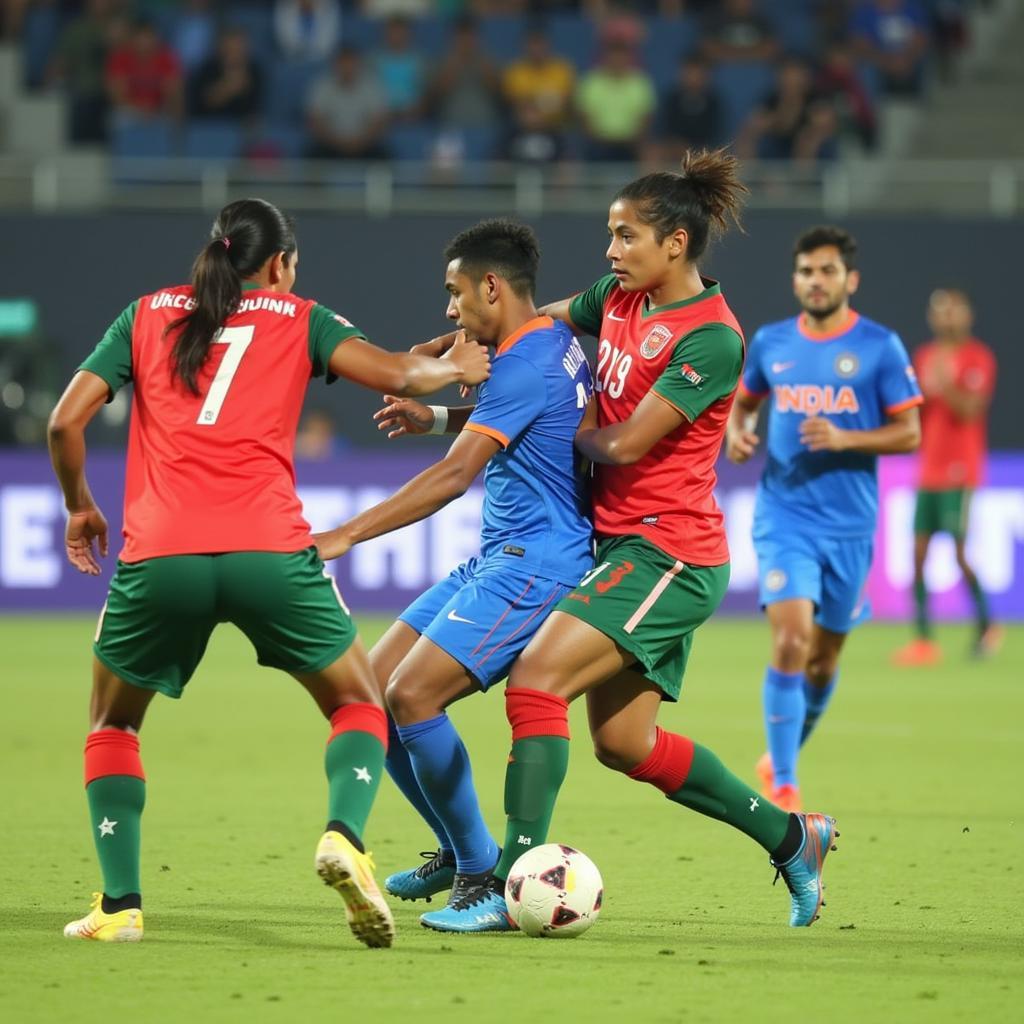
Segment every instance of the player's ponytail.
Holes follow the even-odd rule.
[[[628,201],[635,204],[640,221],[653,227],[658,242],[682,227],[688,234],[687,259],[693,263],[703,255],[710,240],[726,232],[732,222],[742,230],[739,215],[748,190],[738,177],[739,160],[724,149],[712,150],[688,150],[681,162],[679,172],[655,172],[635,180],[620,190],[614,199]]]
[[[165,335],[179,329],[171,354],[172,373],[194,394],[198,394],[197,376],[205,363],[216,335],[241,302],[242,281],[256,274],[268,259],[282,251],[288,260],[297,249],[292,221],[270,203],[260,199],[244,199],[232,203],[221,210],[212,227],[210,240],[197,256],[193,265],[191,279],[194,306],[184,315],[168,325]]]

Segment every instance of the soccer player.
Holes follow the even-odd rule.
[[[539,254],[536,238],[528,227],[506,220],[489,220],[460,233],[447,247],[445,285],[450,297],[446,315],[477,340],[497,348],[490,379],[481,387],[476,406],[447,409],[389,397],[377,417],[390,436],[444,432],[458,435],[447,455],[385,501],[316,540],[323,557],[335,557],[353,545],[429,516],[465,491],[484,470],[481,556],[467,561],[416,600],[373,648],[370,658],[394,724],[386,764],[394,780],[435,832],[440,846],[424,865],[389,876],[384,885],[394,895],[413,900],[451,889],[446,908],[421,915],[423,925],[442,931],[510,930],[509,918],[497,908],[480,908],[466,898],[488,879],[500,853],[481,817],[466,749],[446,713],[447,705],[497,684],[552,610],[592,566],[592,536],[584,479],[574,447],[575,435],[593,392],[591,371],[579,343],[568,325],[538,313],[533,299]]]
[[[766,849],[792,894],[790,924],[809,925],[819,912],[821,867],[836,834],[834,819],[821,815],[790,815],[761,798],[702,745],[656,726],[662,701],[677,701],[695,630],[714,612],[726,589],[729,559],[722,514],[714,499],[715,465],[744,357],[743,335],[716,282],[702,277],[698,267],[710,237],[736,218],[745,189],[737,178],[737,160],[723,152],[690,151],[678,172],[651,173],[625,186],[611,203],[608,220],[610,273],[578,296],[551,304],[541,311],[599,337],[595,420],[586,420],[577,436],[577,448],[595,463],[593,506],[598,545],[597,565],[557,607],[511,670],[505,705],[513,736],[504,792],[508,819],[502,855],[492,877],[465,897],[479,911],[505,912],[504,884],[519,854],[544,842],[568,762],[568,702],[586,693],[590,730],[599,761],[663,792],[674,802],[732,825]]]
[[[914,565],[915,639],[893,656],[899,665],[931,665],[941,660],[941,650],[932,637],[924,569],[931,538],[937,533],[949,533],[954,540],[957,562],[974,604],[976,629],[973,652],[976,657],[986,657],[998,651],[1002,631],[991,619],[987,598],[966,556],[965,549],[971,494],[983,477],[986,448],[986,418],[995,383],[996,361],[992,351],[972,334],[973,312],[968,296],[959,289],[937,289],[930,298],[928,319],[935,338],[915,351],[914,364],[926,402],[922,414],[922,439],[919,484],[914,520]]]
[[[877,455],[914,451],[920,440],[919,410],[922,398],[904,345],[893,331],[854,312],[849,303],[859,284],[855,240],[841,227],[815,227],[798,237],[794,249],[793,290],[802,311],[798,316],[759,328],[752,341],[739,392],[727,429],[727,457],[740,464],[750,458],[759,442],[751,421],[765,398],[770,400],[767,458],[755,506],[753,537],[759,565],[760,599],[771,627],[771,658],[763,680],[763,705],[769,750],[757,765],[767,796],[782,809],[799,811],[798,750],[819,721],[836,686],[839,656],[848,632],[870,614],[862,592],[870,564],[878,504]]]
[[[84,433],[89,420],[127,383],[135,385],[126,474],[123,548],[95,634],[90,731],[85,746],[85,785],[103,883],[87,916],[66,925],[65,936],[106,941],[138,941],[143,935],[139,845],[145,786],[138,734],[153,695],[181,696],[218,622],[233,621],[253,643],[259,663],[288,671],[306,688],[331,725],[325,760],[329,791],[327,828],[316,851],[316,871],[343,897],[352,934],[369,946],[390,946],[394,927],[360,838],[382,773],[387,737],[386,718],[368,659],[334,583],[324,570],[295,491],[292,447],[307,383],[312,376],[344,377],[372,389],[422,395],[452,383],[480,382],[490,374],[486,350],[460,339],[442,359],[388,352],[370,344],[356,327],[324,307],[293,294],[298,256],[293,225],[272,204],[248,198],[225,206],[194,263],[191,285],[166,287],[130,303],[76,373],[49,419],[49,447],[68,510],[66,549],[70,562],[84,574],[100,574],[95,547],[107,555],[107,524],[86,482]]]

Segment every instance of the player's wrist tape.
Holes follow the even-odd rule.
[[[427,432],[429,434],[439,435],[445,433],[448,424],[449,412],[448,408],[443,406],[432,406],[427,407],[432,411],[434,418],[433,424]]]

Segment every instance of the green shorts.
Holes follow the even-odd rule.
[[[970,503],[973,492],[968,488],[937,491],[931,490],[919,490],[917,495],[914,518],[914,534],[932,535],[938,533],[949,533],[955,538],[963,538],[966,534]]]
[[[216,624],[231,621],[253,643],[259,663],[293,673],[316,673],[336,661],[356,639],[356,630],[336,586],[313,547],[294,553],[250,552],[158,557],[131,564],[119,562],[97,627],[93,651],[98,659],[126,682],[178,698],[200,662]]]
[[[729,577],[729,564],[708,567],[685,564],[638,535],[605,538],[598,543],[597,565],[556,608],[585,621],[635,656],[645,676],[662,690],[666,700],[676,701],[679,697],[694,631],[714,613],[725,593]]]

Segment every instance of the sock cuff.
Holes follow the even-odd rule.
[[[92,732],[87,736],[84,753],[84,780],[85,786],[99,778],[118,775],[135,777],[145,781],[141,760],[139,739],[137,735],[118,728],[106,728]]]
[[[570,736],[568,721],[568,701],[551,693],[524,688],[506,689],[506,712],[508,720],[512,727],[513,741],[538,736],[560,737],[568,740]]]
[[[330,718],[331,731],[328,741],[328,745],[340,735],[348,732],[357,731],[368,733],[378,739],[386,751],[388,743],[388,718],[383,708],[371,703],[362,702],[342,705],[335,710]]]
[[[627,773],[629,777],[637,781],[648,782],[668,795],[677,792],[683,785],[690,771],[694,754],[694,742],[688,738],[668,732],[657,726],[655,744],[648,758]]]
[[[779,690],[787,690],[794,689],[803,685],[804,679],[804,673],[800,672],[794,673],[785,673],[778,670],[773,667],[769,666],[766,671],[765,678],[765,683]]]
[[[445,711],[438,715],[423,721],[404,726],[396,724],[396,733],[403,744],[429,734],[442,727],[450,720]]]

